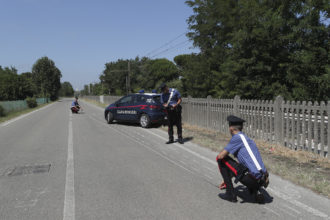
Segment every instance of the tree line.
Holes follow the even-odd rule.
[[[59,96],[61,94],[65,93],[66,90],[61,89],[61,84],[60,80],[62,76],[60,71],[52,60],[47,57],[42,57],[36,61],[32,68],[32,72],[27,72],[20,74],[17,73],[17,69],[13,67],[0,67],[0,101],[24,100],[30,97],[47,97],[52,100],[56,100]],[[69,83],[71,87],[71,97],[73,94],[73,90],[71,84]],[[64,83],[64,89],[66,89],[68,82]]]
[[[203,97],[210,95],[217,98],[232,98],[237,95],[247,99],[274,99],[278,94],[289,100],[330,100],[330,66],[329,62],[330,40],[330,5],[328,0],[248,0],[191,0],[185,2],[195,11],[187,20],[189,30],[188,37],[201,52],[197,54],[185,54],[176,56],[173,63],[166,59],[151,59],[144,57],[127,60],[121,59],[105,64],[105,69],[99,78],[100,82],[95,84],[86,85],[81,92],[85,94],[99,94],[121,95],[131,92],[137,92],[141,89],[148,91],[155,89],[163,82],[167,82],[169,86],[177,88],[184,96]]]

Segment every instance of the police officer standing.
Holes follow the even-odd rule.
[[[232,137],[230,141],[224,149],[218,154],[217,159],[220,171],[224,181],[220,184],[220,189],[226,189],[226,193],[218,195],[223,199],[233,202],[237,202],[237,197],[234,190],[231,178],[235,176],[235,183],[240,182],[247,187],[250,193],[255,196],[256,202],[261,203],[265,202],[263,195],[259,190],[262,186],[266,188],[269,182],[268,177],[268,173],[265,167],[255,142],[248,137],[242,132],[244,120],[235,116],[231,115],[227,117],[229,124],[229,132],[231,133]],[[231,154],[237,158],[238,162],[228,155]]]
[[[173,125],[176,125],[177,129],[178,137],[178,143],[183,144],[182,132],[182,128],[181,115],[182,109],[181,105],[180,105],[182,101],[180,93],[175,89],[173,88],[168,88],[168,87],[164,82],[160,87],[162,93],[161,96],[161,101],[162,105],[166,108],[168,115],[168,123],[169,121],[168,127],[169,141],[165,143],[168,144],[174,143],[173,130]]]

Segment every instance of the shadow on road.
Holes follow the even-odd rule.
[[[190,141],[193,140],[193,137],[185,137],[187,138],[183,138],[183,142],[185,143]],[[177,140],[174,142],[178,142],[178,138]]]
[[[242,201],[239,203],[257,203],[253,195],[250,194],[248,188],[242,185],[241,185],[237,187],[236,186],[235,190],[237,197],[241,198]],[[269,193],[265,190],[262,188],[260,191],[263,193],[264,197],[264,203],[261,204],[266,204],[274,202],[273,201],[273,197],[269,195]],[[218,196],[220,197],[220,194],[222,194],[221,192]]]
[[[235,188],[238,198],[239,196],[242,200],[241,203],[256,203],[254,196],[250,194],[248,188],[242,185],[239,186]],[[271,203],[273,202],[273,197],[269,195],[269,194],[264,188],[260,189],[260,190],[264,196],[264,204]]]

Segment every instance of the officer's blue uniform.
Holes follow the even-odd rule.
[[[168,107],[166,108],[168,117],[168,129],[169,139],[168,144],[174,142],[173,130],[173,126],[176,125],[177,129],[178,139],[179,144],[183,144],[182,132],[182,128],[181,105],[176,105],[177,104],[180,98],[181,98],[181,95],[176,89],[170,88],[168,93],[163,92],[161,96],[161,103],[164,104],[168,103]],[[167,87],[165,84],[162,84],[161,88],[162,92],[164,88]],[[172,107],[175,105],[177,106],[174,108]]]
[[[169,89],[169,93],[162,93],[161,98],[161,100],[160,100],[162,104],[167,103],[171,93],[173,92],[173,94],[169,103],[169,106],[173,106],[173,105],[177,104],[178,100],[181,98],[181,94],[175,89],[171,88]]]
[[[254,176],[257,180],[258,179],[260,178],[262,174],[257,168],[251,157],[248,152],[240,136],[241,133],[245,138],[253,154],[257,160],[262,169],[262,173],[266,173],[266,169],[262,160],[261,156],[255,143],[255,142],[248,137],[242,132],[238,132],[240,133],[233,135],[230,141],[226,147],[224,149],[228,151],[228,152],[236,157],[241,164],[245,166],[249,170],[250,174]]]
[[[220,187],[226,187],[226,194],[220,195],[221,198],[228,200],[232,202],[237,202],[237,199],[234,190],[231,178],[235,176],[235,180],[236,184],[239,181],[246,186],[251,194],[255,195],[256,201],[262,203],[263,201],[263,197],[264,196],[260,197],[260,192],[258,191],[261,186],[267,187],[268,183],[269,182],[264,180],[269,177],[255,142],[248,137],[242,132],[237,132],[239,133],[234,134],[228,144],[224,149],[235,157],[237,158],[238,162],[229,156],[227,156],[222,159],[217,158],[219,169],[224,181],[225,185]],[[229,126],[233,126],[238,125],[243,126],[244,120],[234,116],[228,116]],[[248,149],[252,150],[250,154]],[[243,142],[246,141],[246,144]]]
[[[73,101],[71,106],[74,107],[78,105],[79,105],[77,101]]]

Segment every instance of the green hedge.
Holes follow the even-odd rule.
[[[29,108],[34,108],[38,106],[37,102],[35,97],[30,97],[26,98],[26,101]]]
[[[5,112],[4,108],[0,105],[0,117],[2,117],[6,115]]]

